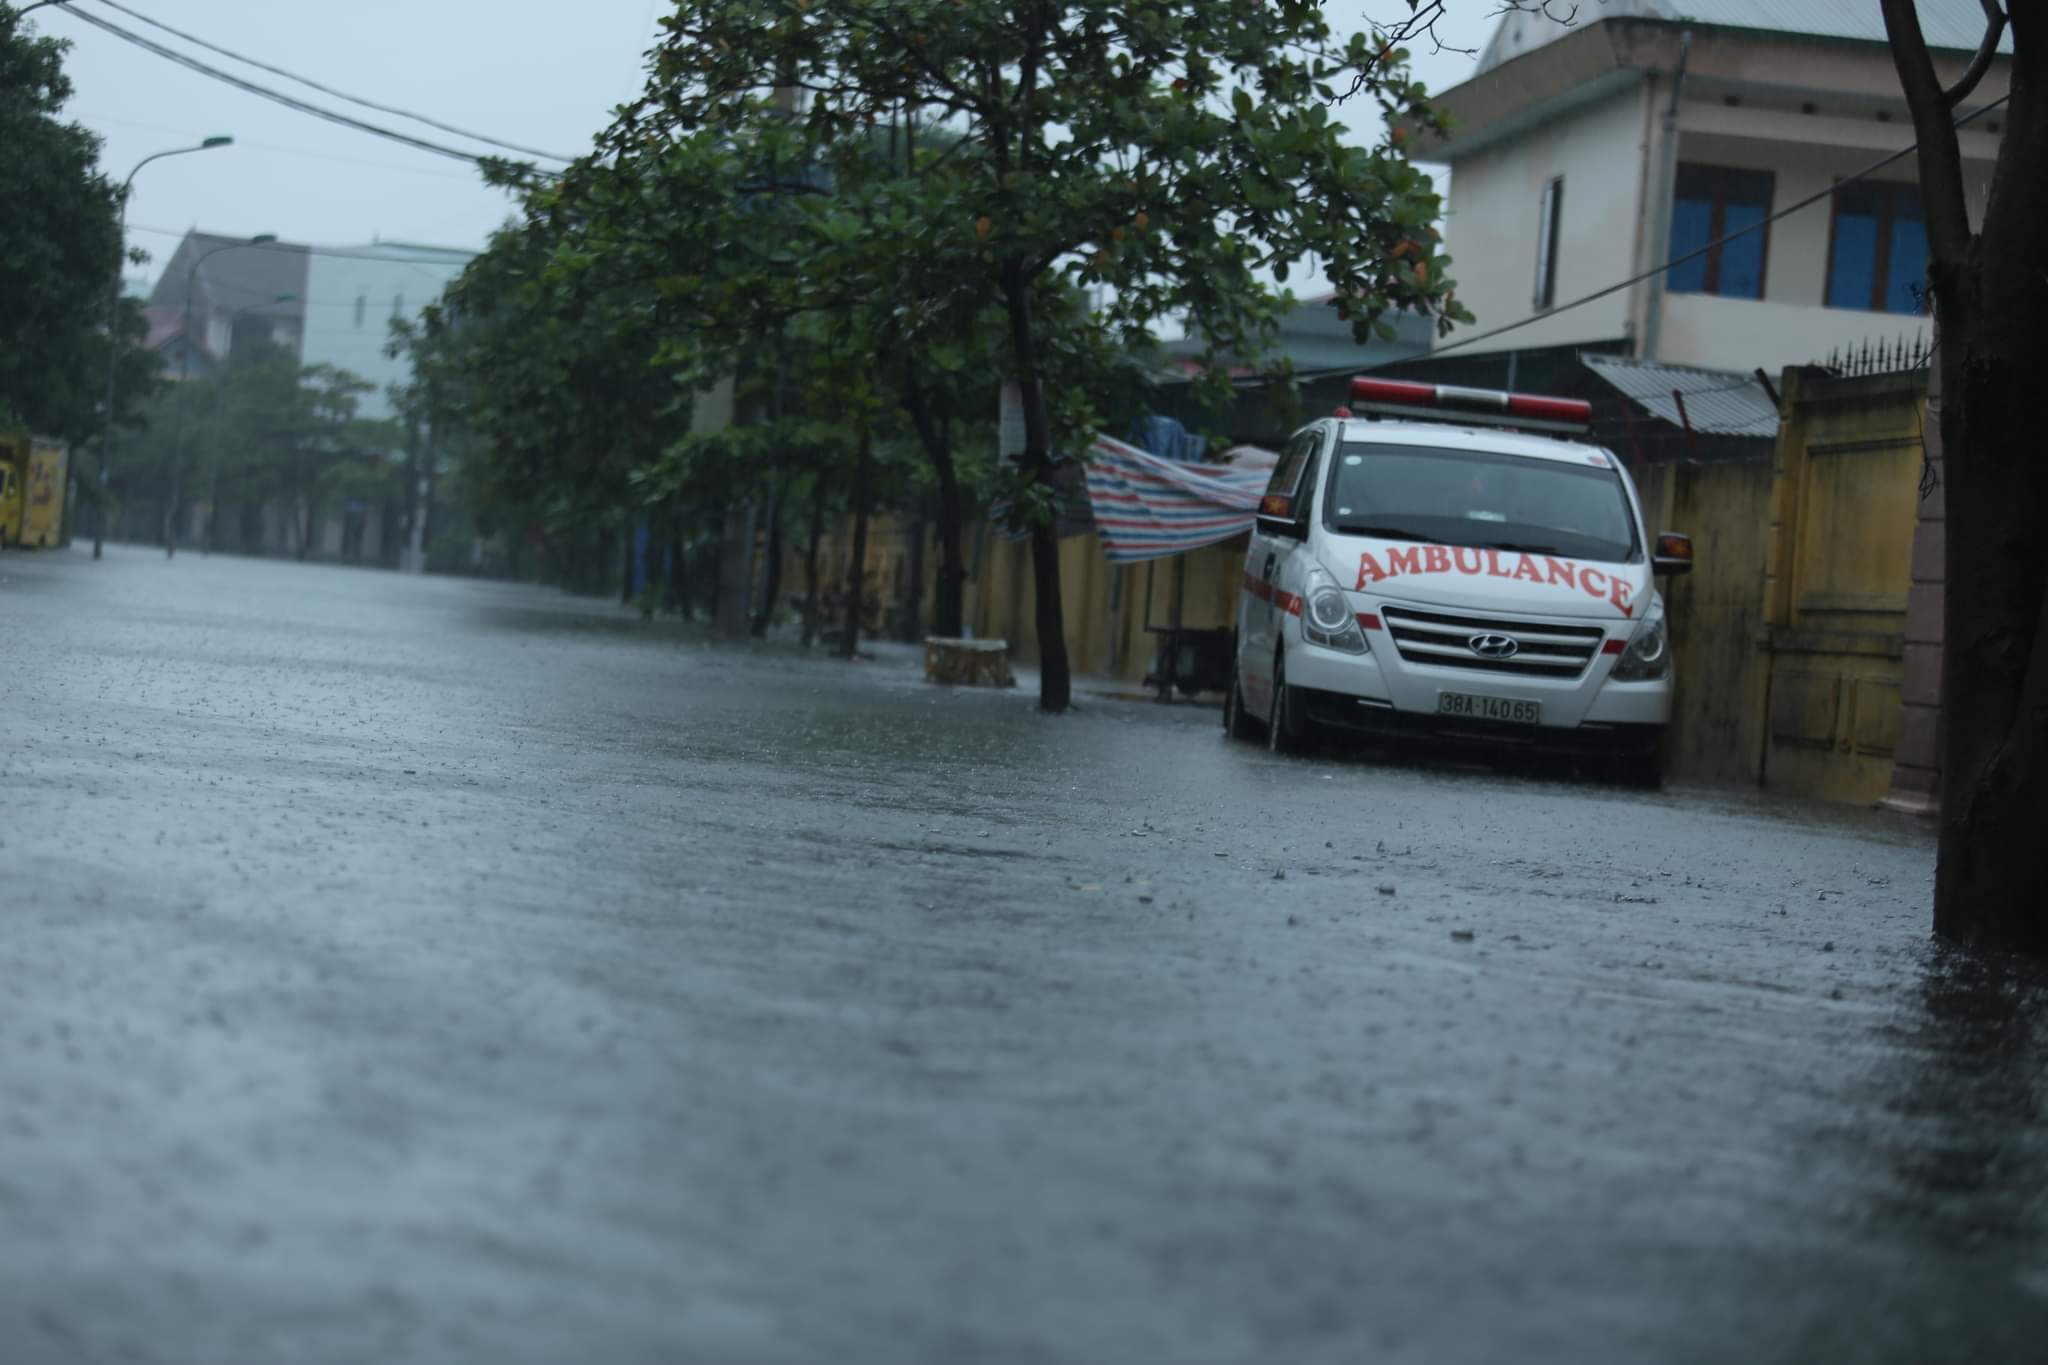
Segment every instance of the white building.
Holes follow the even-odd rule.
[[[389,390],[410,380],[410,367],[404,358],[387,354],[393,319],[415,320],[425,306],[434,301],[476,253],[464,250],[381,241],[364,247],[319,248],[307,256],[307,307],[301,353],[304,364],[330,363],[372,382],[375,390],[362,398],[361,416],[374,419],[394,415]]]
[[[1880,339],[1924,342],[1930,326],[1922,299],[1926,248],[1912,155],[1829,193],[1830,188],[1915,140],[1875,0],[1606,0],[1568,28],[1537,11],[1506,14],[1470,80],[1440,95],[1454,131],[1419,146],[1418,157],[1453,167],[1445,234],[1461,298],[1478,322],[1446,340],[1535,317],[1537,321],[1467,352],[1587,345],[1637,358],[1737,373],[1822,361],[1832,352]],[[1919,0],[1922,25],[1946,82],[1961,73],[1984,30],[1978,0]],[[2000,110],[1990,109],[1958,133],[1972,202],[1981,206],[1996,151]],[[1818,201],[1683,265],[1580,307],[1563,306],[1812,197]],[[2006,93],[2011,65],[2001,56],[1957,114],[1984,109]]]

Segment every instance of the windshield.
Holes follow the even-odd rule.
[[[1325,506],[1325,523],[1332,531],[1390,539],[1512,550],[1605,562],[1629,562],[1639,553],[1634,521],[1618,472],[1614,468],[1470,451],[1346,442],[1333,466]]]

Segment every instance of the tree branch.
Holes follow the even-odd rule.
[[[1880,0],[1894,61],[1917,134],[1919,169],[1930,254],[1935,264],[1945,266],[1959,261],[1968,247],[1970,232],[1957,134],[1920,25],[1915,0]]]
[[[1969,65],[1957,82],[1942,94],[1943,107],[1951,111],[1976,88],[1994,59],[2009,18],[1996,0],[1980,0],[1986,19],[1986,32]]]

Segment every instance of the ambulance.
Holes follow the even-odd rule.
[[[1591,427],[1591,405],[1581,400],[1361,377],[1352,383],[1350,406],[1299,431],[1285,446],[1258,509],[1244,571],[1224,728],[1234,739],[1264,739],[1275,751],[1299,751],[1326,732],[1580,754],[1630,784],[1656,785],[1675,678],[1659,578],[1691,570],[1692,543],[1680,533],[1648,534],[1637,489],[1612,452],[1581,439]]]

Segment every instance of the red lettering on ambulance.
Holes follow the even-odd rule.
[[[1545,561],[1549,585],[1556,585],[1560,583],[1569,588],[1575,586],[1575,566],[1570,562],[1547,557]]]
[[[1368,551],[1361,554],[1358,577],[1355,590],[1363,590],[1370,584],[1379,582],[1388,576],[1382,569],[1372,554]]]
[[[1451,566],[1450,556],[1445,547],[1438,545],[1428,545],[1423,548],[1425,571],[1431,573],[1441,573],[1448,572]]]
[[[1596,600],[1606,595],[1606,586],[1607,576],[1600,571],[1589,567],[1580,570],[1580,583],[1581,589]],[[1596,579],[1600,580],[1599,584],[1594,583]]]
[[[1633,608],[1630,599],[1633,587],[1618,576],[1612,576],[1610,580],[1610,602],[1626,616],[1632,616]]]
[[[1482,572],[1483,564],[1479,550],[1466,547],[1456,547],[1453,552],[1456,568],[1459,573],[1469,576],[1476,576]],[[1467,567],[1466,557],[1469,552],[1471,559],[1471,566]]]
[[[1540,585],[1544,580],[1534,561],[1527,553],[1520,555],[1512,575],[1515,580],[1527,580]]]
[[[1512,576],[1511,571],[1504,569],[1501,563],[1499,551],[1489,548],[1485,553],[1487,561],[1487,571],[1490,576],[1506,578]]]
[[[1419,548],[1394,548],[1386,551],[1388,577],[1404,574],[1418,574],[1423,572],[1421,552]]]

